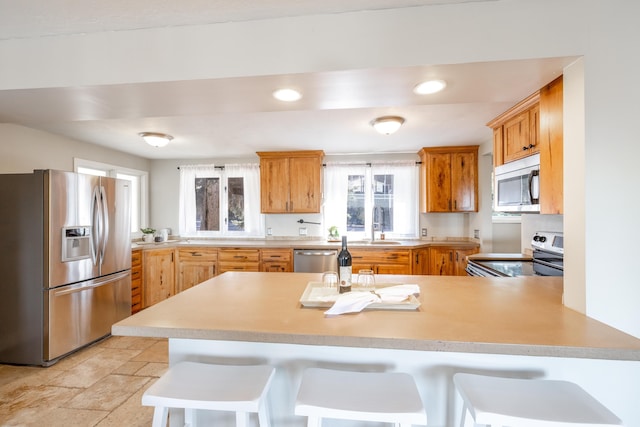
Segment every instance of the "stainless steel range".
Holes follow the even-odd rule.
[[[466,269],[469,276],[500,277],[531,276],[535,275],[544,276],[563,276],[563,234],[556,232],[536,232],[532,239],[531,244],[533,251],[532,257],[516,254],[480,254],[469,257]]]

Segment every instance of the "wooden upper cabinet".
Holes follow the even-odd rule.
[[[421,159],[420,196],[421,212],[474,212],[478,210],[478,146],[463,146],[459,147],[434,147],[424,148],[418,153]]]
[[[493,129],[494,143],[494,166],[498,166],[539,152],[540,146],[539,140],[540,128],[539,92],[536,92],[510,109],[486,124]]]
[[[563,80],[561,76],[540,90],[540,206],[541,214],[563,214]]]
[[[257,152],[260,159],[261,213],[319,213],[321,201],[321,186],[323,151],[319,150],[311,151],[265,152]]]

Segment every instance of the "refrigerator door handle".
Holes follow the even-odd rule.
[[[101,228],[100,225],[100,207],[98,189],[96,186],[93,191],[91,206],[92,229],[91,236],[91,249],[93,264],[96,265],[98,261]]]
[[[53,296],[57,297],[60,296],[76,293],[100,287],[121,280],[129,275],[129,271],[123,272],[110,276],[106,279],[94,280],[85,285],[74,287],[65,286],[53,292]]]
[[[101,209],[102,213],[101,218],[101,234],[100,239],[101,243],[100,254],[100,264],[102,265],[105,255],[108,241],[109,237],[109,217],[107,195],[104,186],[100,186],[100,193]]]

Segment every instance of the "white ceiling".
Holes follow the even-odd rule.
[[[204,158],[249,156],[264,150],[323,149],[328,154],[416,152],[422,146],[479,144],[492,138],[486,122],[559,75],[574,58],[551,58],[515,61],[386,69],[352,70],[309,74],[83,87],[9,90],[0,91],[0,122],[20,124],[152,159]],[[449,3],[464,3],[470,0],[258,0],[126,0],[0,0],[0,39],[32,38],[52,35],[250,20],[311,14],[319,14]],[[407,120],[396,134],[385,136],[376,134],[369,124],[373,118],[386,114],[400,115]],[[436,95],[420,96],[413,94],[412,87],[429,76],[447,79],[448,89]],[[302,90],[303,99],[293,104],[284,104],[271,98],[271,93],[283,81]],[[142,131],[168,132],[176,138],[168,147],[156,149],[143,144],[137,134]]]

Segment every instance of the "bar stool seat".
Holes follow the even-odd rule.
[[[462,373],[456,373],[453,378],[454,383],[464,402],[461,424],[464,427],[466,414],[469,412],[475,423],[490,426],[504,426],[535,427],[622,426],[621,420],[592,396],[576,384],[565,381],[534,379],[520,379],[504,378]]]
[[[408,427],[412,425],[427,425],[427,415],[413,377],[405,373],[378,373],[342,371],[319,368],[308,368],[303,374],[295,405],[295,414],[308,417],[308,427],[320,427],[323,418],[393,423],[397,426]]]
[[[166,427],[169,408],[185,408],[185,425],[195,426],[194,409],[206,410],[231,411],[236,413],[236,426],[245,427],[249,422],[249,413],[257,413],[260,427],[270,427],[269,416],[265,398],[275,371],[271,366],[241,366],[219,365],[191,362],[180,362],[173,366],[144,392],[141,403],[146,406],[155,406],[153,422],[153,427]]]

